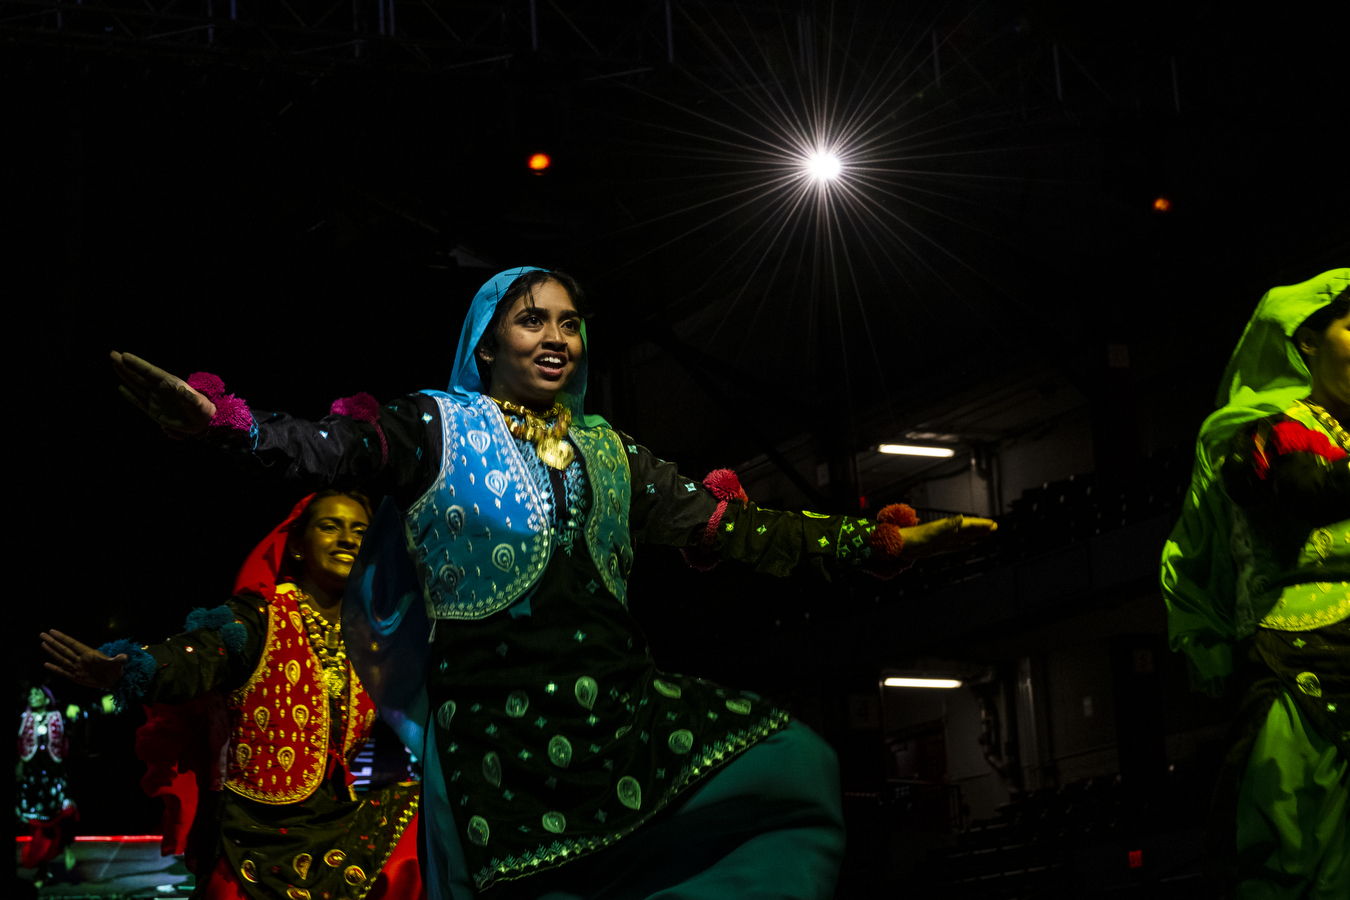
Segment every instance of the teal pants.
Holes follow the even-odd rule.
[[[536,900],[746,900],[765,897],[780,900],[828,900],[833,894],[844,851],[844,832],[837,760],[831,748],[808,727],[796,721],[749,750],[714,775],[672,814],[643,827],[611,848],[552,872],[492,886],[482,896]]]
[[[1309,725],[1293,698],[1286,691],[1273,704],[1257,737],[1238,793],[1237,828],[1238,883],[1235,896],[1241,900],[1347,900],[1350,896],[1350,806],[1347,802],[1350,764],[1338,748]]]

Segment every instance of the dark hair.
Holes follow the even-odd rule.
[[[1321,337],[1334,321],[1343,317],[1350,311],[1350,289],[1345,289],[1339,294],[1326,306],[1318,310],[1302,322],[1291,336],[1297,348],[1297,331],[1305,327]]]
[[[534,270],[521,274],[510,284],[495,308],[494,313],[483,334],[475,351],[475,360],[483,386],[488,389],[491,384],[491,370],[477,355],[477,348],[483,348],[495,354],[498,349],[498,332],[502,317],[520,297],[530,295],[534,288],[549,281],[557,282],[567,293],[571,302],[583,319],[590,318],[592,312],[586,302],[585,294],[578,282],[571,276],[557,269],[551,270]]]

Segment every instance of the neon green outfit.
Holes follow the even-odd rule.
[[[1163,552],[1161,582],[1168,609],[1171,648],[1186,653],[1193,688],[1217,697],[1233,682],[1243,700],[1215,797],[1216,818],[1229,830],[1220,839],[1218,863],[1239,898],[1350,898],[1350,578],[1350,448],[1344,428],[1323,410],[1307,402],[1312,379],[1291,338],[1297,327],[1350,286],[1350,268],[1333,270],[1301,284],[1273,289],[1263,297],[1227,367],[1213,413],[1201,428],[1188,500]]]

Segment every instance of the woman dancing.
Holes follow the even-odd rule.
[[[657,669],[628,607],[627,581],[636,541],[679,547],[700,568],[730,557],[780,577],[800,568],[858,567],[889,577],[918,555],[965,547],[995,528],[987,519],[953,519],[918,527],[907,507],[885,509],[878,519],[758,510],[726,469],[699,484],[581,407],[588,378],[583,295],[573,280],[561,272],[521,267],[500,273],[478,291],[463,328],[449,388],[394,400],[366,418],[306,422],[249,409],[213,377],[197,377],[201,390],[130,355],[113,354],[127,397],[172,433],[204,434],[291,472],[331,480],[358,479],[387,494],[363,557],[364,576],[353,580],[343,627],[381,704],[426,766],[423,805],[429,894],[459,898],[491,888],[493,896],[610,897],[829,897],[844,847],[836,760],[826,743],[780,708],[754,695]]]
[[[1350,895],[1350,836],[1347,780],[1350,774],[1350,449],[1345,427],[1350,415],[1350,269],[1335,269],[1301,284],[1273,289],[1263,297],[1225,372],[1215,411],[1201,428],[1190,496],[1164,551],[1162,573],[1172,648],[1186,653],[1194,686],[1216,696],[1233,676],[1242,701],[1215,794],[1212,849],[1226,891],[1245,898],[1344,898]]]
[[[205,900],[415,900],[422,894],[415,844],[418,786],[405,783],[359,797],[350,789],[350,761],[368,738],[377,712],[346,656],[339,625],[344,586],[370,520],[367,501],[358,493],[327,490],[303,499],[250,555],[236,579],[234,596],[221,607],[194,610],[187,618],[185,632],[160,644],[143,646],[121,639],[95,650],[56,630],[42,635],[50,669],[80,684],[113,691],[120,708],[138,700],[151,705],[149,723],[138,732],[138,751],[152,769],[142,784],[169,800],[165,853],[187,851],[198,876],[196,896]],[[224,728],[212,729],[217,703]],[[222,791],[214,803],[210,783]]]

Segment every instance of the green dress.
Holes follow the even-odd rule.
[[[1227,368],[1213,415],[1202,425],[1190,491],[1181,517],[1164,548],[1161,573],[1172,649],[1186,654],[1193,687],[1216,697],[1226,689],[1238,691],[1242,703],[1214,801],[1225,826],[1218,862],[1236,897],[1350,897],[1350,834],[1347,799],[1350,632],[1350,473],[1346,432],[1324,411],[1305,402],[1312,380],[1290,337],[1299,325],[1350,285],[1350,269],[1337,269],[1298,285],[1273,289],[1262,299]]]

